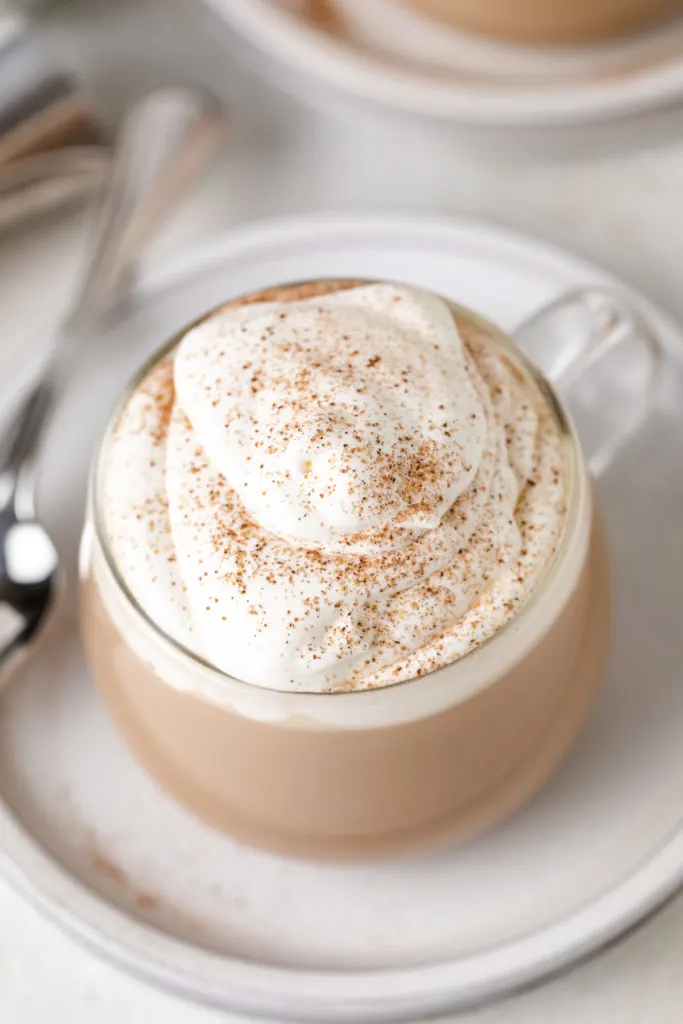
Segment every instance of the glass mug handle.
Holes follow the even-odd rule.
[[[608,467],[625,441],[639,429],[654,405],[664,354],[655,331],[629,301],[617,293],[595,288],[585,288],[568,292],[535,312],[512,332],[522,349],[551,382],[556,385],[576,423],[587,464],[593,475],[599,475]]]

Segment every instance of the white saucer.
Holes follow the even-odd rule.
[[[395,278],[430,287],[486,313],[509,329],[540,303],[573,286],[612,280],[596,268],[542,243],[479,222],[331,216],[256,224],[190,255],[160,280],[145,282],[129,313],[120,313],[107,336],[93,341],[49,440],[41,509],[71,569],[70,590],[37,658],[0,700],[0,868],[10,882],[55,922],[99,955],[158,985],[199,1001],[256,1014],[315,1022],[405,1020],[469,1006],[542,980],[601,949],[664,903],[683,883],[683,632],[680,616],[683,571],[681,446],[683,442],[683,337],[678,327],[643,298],[630,293],[660,330],[669,357],[658,410],[600,484],[615,563],[616,641],[608,682],[587,728],[571,757],[539,796],[509,822],[467,847],[420,859],[348,867],[311,865],[257,853],[208,830],[165,796],[133,761],[107,720],[86,676],[77,639],[74,578],[87,463],[109,406],[133,368],[172,331],[213,305],[244,290],[313,276],[344,275]]]
[[[302,0],[205,0],[209,7],[238,32],[253,64],[281,86],[324,110],[339,108],[360,115],[374,109],[455,127],[473,141],[502,142],[523,152],[526,147],[593,149],[618,144],[644,145],[642,130],[649,128],[656,138],[678,124],[683,98],[683,18],[671,19],[637,35],[581,47],[533,47],[486,40],[428,18],[398,0],[324,0],[331,17],[314,24],[301,15]],[[633,138],[633,126],[638,123],[642,132]]]

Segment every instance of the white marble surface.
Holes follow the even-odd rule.
[[[427,138],[394,126],[331,122],[269,92],[225,56],[222,36],[190,0],[122,0],[118,3],[79,0],[78,5],[46,15],[47,30],[68,61],[81,70],[108,115],[116,117],[124,102],[152,83],[196,78],[221,90],[236,111],[226,158],[201,193],[188,203],[156,252],[255,216],[328,207],[357,208],[380,204],[490,216],[556,240],[599,260],[633,281],[683,319],[683,144],[597,162],[525,164],[523,160],[475,160],[444,134]],[[164,996],[92,959],[37,916],[0,881],[0,1024],[44,1024],[65,1021],[81,1024],[149,1024],[201,1024],[230,1018]],[[564,978],[508,1002],[458,1018],[470,1024],[675,1024],[683,1018],[683,976],[679,967],[683,945],[683,899],[617,948]],[[24,349],[51,322],[63,306],[78,268],[83,216],[68,216],[0,241],[0,374],[19,362]],[[41,303],[34,302],[37,281],[41,290]]]

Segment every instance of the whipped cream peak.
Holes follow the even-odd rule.
[[[483,405],[466,371],[463,346],[448,308],[433,296],[392,285],[378,283],[298,302],[277,302],[228,309],[192,330],[182,341],[175,360],[174,378],[178,400],[215,468],[227,478],[247,510],[263,528],[294,543],[330,550],[360,551],[386,539],[388,525],[395,527],[393,544],[403,544],[436,525],[473,478],[487,436]]]
[[[338,288],[322,294],[319,285],[283,288],[273,301],[235,302],[188,332],[172,355],[156,365],[126,403],[108,448],[104,482],[105,520],[114,557],[133,595],[163,630],[227,674],[262,687],[318,692],[381,686],[423,674],[468,652],[496,632],[526,601],[557,548],[565,520],[565,468],[560,432],[542,393],[499,340],[431,294],[387,283]]]

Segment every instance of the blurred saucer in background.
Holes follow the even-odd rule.
[[[683,18],[675,18],[639,34],[587,46],[549,47],[508,44],[470,35],[423,15],[395,0],[236,0],[204,0],[207,5],[249,44],[251,60],[276,84],[326,111],[394,114],[418,122],[448,125],[470,142],[501,145],[510,150],[588,150],[639,145],[676,133],[683,120]]]

